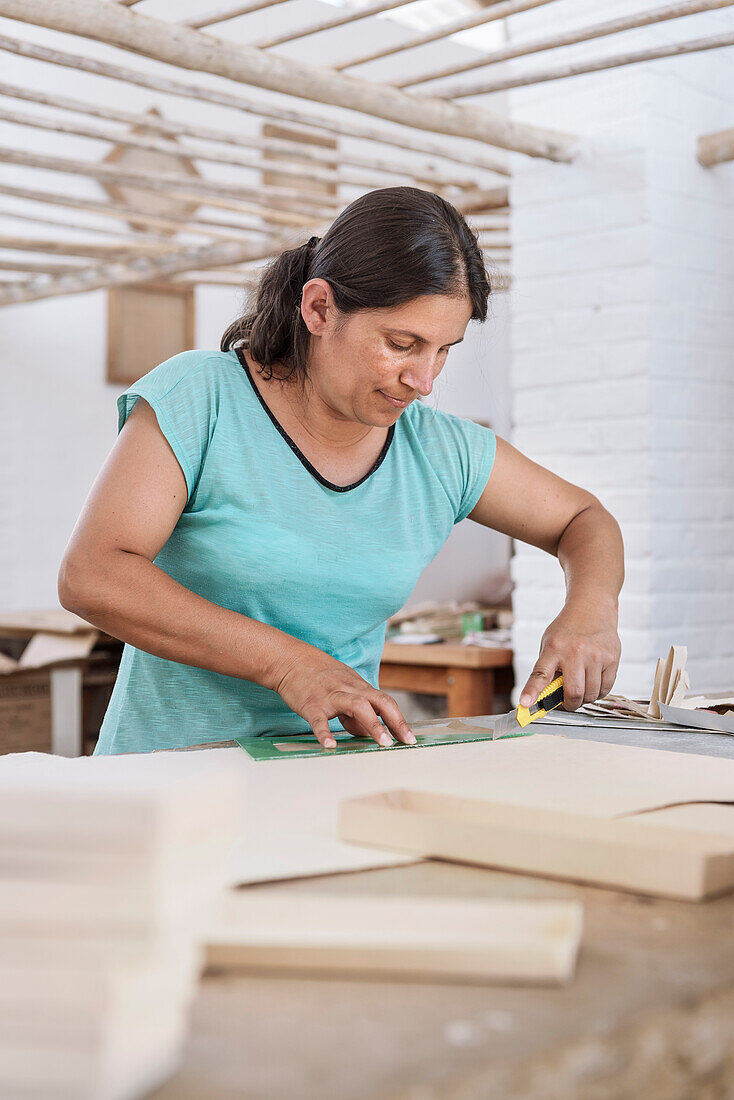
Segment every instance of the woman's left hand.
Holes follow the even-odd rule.
[[[524,706],[532,705],[540,693],[559,673],[563,675],[564,708],[569,711],[610,693],[615,680],[622,647],[617,632],[617,605],[615,599],[605,606],[591,600],[577,598],[568,602],[543,635],[539,657],[520,695],[519,703]]]

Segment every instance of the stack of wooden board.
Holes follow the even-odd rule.
[[[207,939],[207,961],[214,969],[298,970],[307,973],[352,973],[381,979],[389,977],[478,982],[561,984],[572,980],[582,930],[583,908],[579,901],[376,896],[284,892],[273,888],[229,892],[222,913]]]
[[[210,923],[223,886],[231,880],[231,842],[238,825],[242,786],[227,768],[202,761],[197,754],[161,754],[72,760],[32,753],[0,758],[0,1098],[42,1097],[46,1100],[123,1100],[143,1094],[173,1070],[179,1056],[187,1012],[201,964],[201,934]]]

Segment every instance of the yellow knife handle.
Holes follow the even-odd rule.
[[[521,727],[524,727],[537,718],[542,717],[550,711],[563,703],[563,677],[559,676],[541,691],[536,702],[529,707],[518,706],[516,712],[517,720]]]

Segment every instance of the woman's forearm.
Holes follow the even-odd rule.
[[[560,671],[564,678],[564,707],[574,709],[609,693],[613,685],[620,657],[620,644],[617,632],[618,597],[624,576],[623,545],[619,525],[596,499],[592,498],[588,505],[577,513],[564,530],[557,544],[556,552],[565,574],[567,594],[564,607],[543,634],[539,657],[520,695],[520,704],[529,707],[537,698],[539,693]]]
[[[142,555],[117,550],[92,563],[67,555],[59,573],[59,597],[63,606],[115,637],[161,658],[251,681],[276,691],[283,667],[314,647],[274,627],[217,605],[182,586]]]
[[[588,599],[598,607],[613,612],[616,618],[617,602],[624,578],[624,551],[621,533],[617,520],[595,499],[570,522],[559,540],[557,554],[566,579],[567,602]]]

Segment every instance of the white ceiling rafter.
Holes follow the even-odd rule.
[[[572,156],[573,142],[569,136],[538,127],[513,122],[499,114],[484,109],[421,97],[420,103],[404,92],[247,46],[232,43],[179,24],[174,26],[102,0],[0,0],[0,16],[106,43],[182,68],[227,78],[235,82],[351,110],[421,130],[475,140],[485,144],[553,160],[568,160]]]
[[[596,39],[655,24],[734,6],[734,0],[685,0],[680,2],[618,18],[529,41],[509,44],[499,49],[487,52],[484,57],[468,59],[418,76],[390,82],[392,86],[403,88],[412,87],[479,68],[485,68],[498,63]]]
[[[358,119],[343,120],[309,112],[301,107],[287,108],[265,101],[203,85],[161,76],[60,49],[51,48],[0,33],[0,51],[70,69],[96,75],[168,95],[233,109],[263,119],[271,119],[304,127],[319,133],[332,134],[399,148],[404,153],[408,151],[488,171],[507,173],[506,164],[489,155],[480,145],[469,153],[463,148],[453,148],[420,134],[413,134],[409,131],[394,131],[389,127],[368,124]]]
[[[77,255],[105,255],[113,247],[134,253],[129,260],[60,271],[49,266],[49,278],[33,277],[0,292],[0,303],[23,300],[148,278],[153,262],[162,262],[159,278],[189,278],[191,272],[210,270],[222,281],[255,276],[232,266],[245,260],[263,261],[277,252],[286,231],[299,241],[345,205],[346,193],[402,181],[433,188],[471,216],[482,247],[502,259],[507,253],[507,188],[496,184],[510,173],[503,150],[558,161],[571,161],[576,150],[573,136],[513,121],[484,105],[462,102],[470,97],[651,60],[734,45],[732,32],[562,64],[525,74],[492,69],[503,62],[652,25],[731,7],[734,0],[679,0],[651,10],[640,0],[640,10],[618,18],[484,51],[417,74],[413,66],[399,79],[380,82],[344,71],[474,30],[483,32],[511,16],[551,4],[552,0],[424,0],[361,0],[336,4],[321,18],[243,43],[234,41],[227,24],[238,18],[238,34],[247,34],[247,16],[281,4],[284,0],[255,0],[213,8],[211,0],[201,0],[200,11],[172,23],[137,10],[139,0],[0,0],[0,16],[126,51],[197,75],[193,81],[145,70],[0,35],[0,51],[142,87],[162,95],[195,100],[304,128],[304,133],[348,139],[346,151],[131,111],[108,105],[0,83],[0,97],[36,103],[43,113],[21,110],[0,100],[0,120],[28,133],[41,129],[226,168],[228,179],[159,173],[152,177],[119,166],[10,148],[0,149],[0,161],[25,168],[85,176],[104,184],[113,174],[128,187],[234,212],[242,221],[215,222],[196,212],[180,218],[129,204],[63,196],[53,191],[0,185],[0,192],[33,205],[17,212],[18,221],[63,224],[34,210],[56,204],[118,220],[116,230],[86,228],[114,239],[92,246],[77,242]],[[400,40],[321,68],[278,52],[278,47],[382,16],[403,22]],[[718,163],[733,156],[731,135],[705,135],[698,152],[702,163]],[[192,246],[165,234],[191,233],[206,237],[207,244]],[[278,186],[252,185],[252,174],[274,173]],[[36,252],[45,244],[62,256],[64,244],[38,236]],[[224,260],[216,249],[244,249],[240,260]],[[308,101],[340,110],[333,115],[309,110]],[[374,151],[368,142],[401,149],[400,155]],[[4,237],[8,248],[20,247],[26,237]],[[450,79],[477,69],[484,70],[472,79]],[[129,229],[136,210],[143,232]]]

